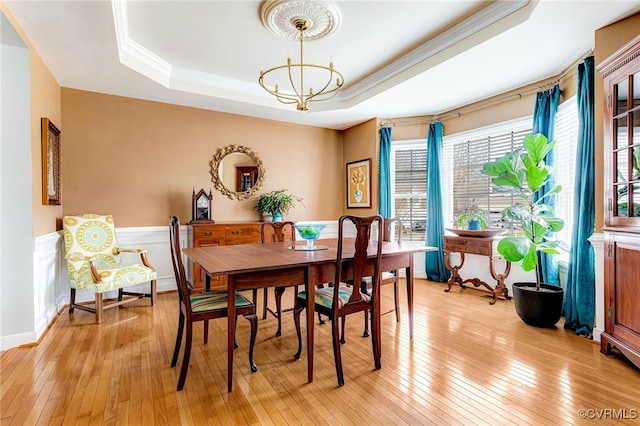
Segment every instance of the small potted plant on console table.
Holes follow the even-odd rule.
[[[540,198],[534,201],[534,194],[546,184],[553,172],[552,168],[544,163],[544,158],[556,143],[553,141],[549,142],[543,134],[526,135],[522,148],[506,154],[497,160],[484,165],[483,173],[492,177],[492,182],[501,190],[512,191],[519,201],[504,209],[502,214],[522,224],[523,236],[508,236],[501,239],[497,246],[497,251],[507,260],[513,262],[522,261],[521,266],[524,271],[536,270],[536,283],[513,283],[514,304],[517,313],[524,322],[530,325],[540,327],[553,327],[561,317],[564,290],[561,287],[540,282],[539,265],[539,252],[558,254],[558,243],[549,236],[549,232],[559,232],[564,226],[564,221],[554,215],[553,206],[547,201],[561,191],[561,186],[557,185]]]
[[[263,221],[270,221],[277,222],[282,221],[282,216],[290,211],[298,202],[302,202],[302,198],[296,195],[290,194],[287,189],[282,189],[259,195],[253,208],[263,215]]]
[[[463,229],[474,230],[484,230],[488,228],[487,214],[485,210],[478,208],[473,208],[463,212],[459,214],[457,218],[456,223],[457,228]]]

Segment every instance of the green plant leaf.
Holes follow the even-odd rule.
[[[546,167],[542,167],[534,165],[526,168],[526,172],[527,184],[529,189],[534,192],[539,190],[545,183],[548,177],[548,171]]]
[[[547,137],[539,133],[534,135],[530,134],[525,137],[523,142],[523,146],[525,150],[530,156],[532,161],[536,164],[542,162],[547,154],[554,148],[555,142],[548,142]]]
[[[557,232],[561,231],[564,227],[564,220],[560,218],[553,216],[551,216],[546,218],[546,220],[548,224],[549,230],[552,232]]]
[[[531,217],[531,211],[529,207],[523,204],[519,203],[508,207],[503,210],[503,215],[511,219],[524,222],[529,221]]]
[[[504,259],[512,262],[516,262],[522,260],[530,250],[532,246],[531,242],[528,239],[520,237],[509,236],[501,239],[498,244],[497,249],[498,253],[503,256]]]
[[[529,246],[529,250],[525,256],[522,261],[522,269],[525,271],[530,271],[535,269],[538,263],[538,259],[537,252],[534,245]]]

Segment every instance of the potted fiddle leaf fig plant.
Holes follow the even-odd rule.
[[[544,162],[545,157],[553,148],[556,142],[550,141],[542,134],[530,134],[525,137],[522,148],[508,153],[498,159],[483,166],[483,173],[492,177],[492,181],[499,191],[512,192],[517,201],[502,211],[503,217],[507,217],[522,224],[523,236],[506,236],[498,242],[497,251],[506,260],[512,262],[521,262],[521,266],[524,271],[536,270],[536,283],[513,283],[514,304],[518,315],[527,324],[540,327],[553,327],[561,317],[563,296],[564,291],[561,287],[540,282],[540,252],[552,255],[558,254],[558,242],[552,239],[548,233],[560,231],[564,226],[564,221],[554,215],[553,206],[549,201],[561,191],[561,185],[556,185],[540,198],[534,198],[534,194],[544,186],[552,175],[553,169]]]
[[[487,214],[485,210],[478,208],[475,208],[464,211],[458,215],[456,221],[456,225],[458,229],[480,230],[484,230],[488,228],[488,223]]]
[[[254,209],[263,215],[264,220],[267,221],[267,216],[272,216],[272,220],[275,222],[282,221],[282,216],[290,211],[298,202],[302,202],[303,198],[290,193],[285,188],[260,195],[255,202]]]

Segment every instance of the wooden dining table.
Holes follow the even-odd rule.
[[[235,330],[235,292],[241,290],[300,285],[304,285],[307,294],[311,294],[318,284],[333,282],[335,274],[337,238],[316,240],[316,246],[328,246],[328,248],[314,251],[292,250],[292,242],[279,242],[260,244],[249,244],[226,246],[196,247],[183,249],[184,254],[205,272],[208,289],[211,276],[227,275],[228,307],[228,392],[232,392],[232,382]],[[396,243],[392,242],[383,242],[381,271],[387,271],[405,269],[408,306],[408,314],[410,338],[413,338],[413,254],[421,252],[436,251],[437,248],[409,242]],[[308,379],[309,384],[313,381],[314,326],[314,298],[307,296],[306,336]],[[343,259],[347,261],[353,258],[354,250],[351,244],[344,244]],[[350,272],[348,266],[342,273],[345,279],[349,279]],[[371,258],[375,257],[375,251],[370,249]]]

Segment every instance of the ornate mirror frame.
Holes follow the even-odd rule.
[[[263,164],[258,155],[249,148],[241,145],[228,145],[218,150],[210,162],[210,171],[215,189],[231,199],[242,200],[249,198],[257,192],[263,184],[266,171]],[[258,177],[253,187],[247,191],[242,192],[232,191],[224,185],[219,174],[220,165],[225,157],[232,153],[242,153],[247,155],[255,161],[258,169]]]

